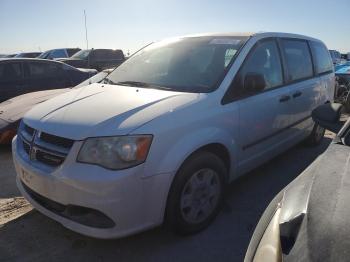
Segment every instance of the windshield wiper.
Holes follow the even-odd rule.
[[[109,79],[108,78],[104,78],[101,82],[105,84],[117,85],[118,84]]]
[[[128,86],[143,87],[147,87],[150,85],[147,83],[136,81],[119,81],[121,82],[118,82],[115,84]]]
[[[149,88],[160,89],[167,90],[171,90],[171,88],[148,83],[136,81],[119,81],[121,82],[117,82],[114,84],[121,85],[136,87]]]

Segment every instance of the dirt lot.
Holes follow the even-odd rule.
[[[332,134],[328,134],[322,144],[315,148],[308,148],[300,145],[293,148],[275,159],[251,172],[231,185],[230,192],[223,211],[208,229],[196,235],[187,237],[178,237],[160,227],[156,229],[127,238],[116,240],[98,240],[82,236],[66,229],[56,222],[42,215],[31,207],[20,195],[15,184],[15,174],[11,157],[11,151],[9,147],[0,147],[0,261],[142,261],[242,261],[251,235],[258,220],[263,211],[275,194],[302,172],[317,156],[325,150],[330,142]]]

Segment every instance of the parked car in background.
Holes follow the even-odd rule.
[[[0,144],[6,144],[10,143],[12,139],[16,134],[19,123],[26,112],[36,105],[54,97],[72,90],[72,88],[62,88],[60,89],[47,90],[41,91],[33,92],[21,95],[0,103]],[[103,80],[114,69],[105,69],[97,74],[75,86],[74,88],[79,88],[90,84],[99,82]]]
[[[34,58],[38,57],[41,53],[42,52],[22,52],[24,53],[20,53],[14,56],[16,58]]]
[[[16,56],[18,54],[6,54],[8,55],[4,55],[3,58],[11,58]]]
[[[339,69],[335,71],[336,76],[339,84],[346,84],[350,83],[350,62],[347,62],[347,63],[338,68]]]
[[[149,45],[129,58],[101,82],[63,94],[35,106],[24,116],[12,145],[13,158],[17,174],[17,184],[21,193],[36,209],[74,231],[97,238],[113,238],[125,236],[160,225],[164,222],[176,232],[183,234],[195,233],[207,227],[219,212],[227,184],[240,176],[305,139],[314,146],[322,141],[324,129],[312,120],[311,113],[317,106],[332,101],[334,93],[334,72],[330,55],[325,45],[317,39],[299,35],[279,33],[258,33],[254,34],[215,34],[199,35],[170,39]]]
[[[82,49],[78,48],[61,48],[59,49],[54,49],[43,52],[42,54],[37,57],[43,59],[48,59],[50,60],[58,58],[65,58],[70,57]]]
[[[348,62],[342,65],[336,66],[336,72],[335,70],[336,79],[335,100],[338,103],[344,104],[344,108],[346,112],[350,112],[350,62]]]
[[[344,67],[346,67],[350,66],[350,61],[346,61],[346,62],[339,64],[335,65],[335,71],[337,71]]]
[[[343,61],[341,57],[341,53],[339,51],[335,50],[329,50],[330,53],[332,58],[333,64],[335,65],[339,64]]]
[[[122,50],[103,49],[88,49],[86,50],[82,50],[73,55],[72,57],[63,59],[57,59],[60,61],[75,67],[84,68],[92,68],[100,71],[106,68],[115,67],[119,66],[125,59],[124,55]]]
[[[70,87],[76,85],[96,73],[96,70],[78,69],[60,62],[31,58],[13,58],[9,59],[0,59],[0,103],[11,98],[25,93],[42,90]]]
[[[337,134],[333,141],[325,152],[321,155],[300,175],[278,194],[267,207],[258,224],[251,239],[245,258],[245,262],[257,261],[261,262],[280,261],[349,261],[348,253],[350,249],[350,211],[349,206],[350,192],[349,188],[350,180],[349,160],[350,150],[350,118],[344,123],[339,121],[341,110],[341,104],[326,104],[316,109],[312,114],[315,122]]]

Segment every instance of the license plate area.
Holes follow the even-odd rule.
[[[23,169],[21,169],[21,177],[22,181],[28,185],[30,185],[33,181],[34,176],[25,170]]]

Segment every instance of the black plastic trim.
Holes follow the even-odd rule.
[[[79,206],[73,205],[64,205],[62,204],[47,198],[37,193],[31,189],[21,181],[21,184],[26,192],[30,195],[31,198],[44,208],[55,214],[73,221],[83,225],[92,227],[105,229],[106,228],[112,228],[115,226],[115,222],[110,218],[106,215],[100,211],[86,207]]]

